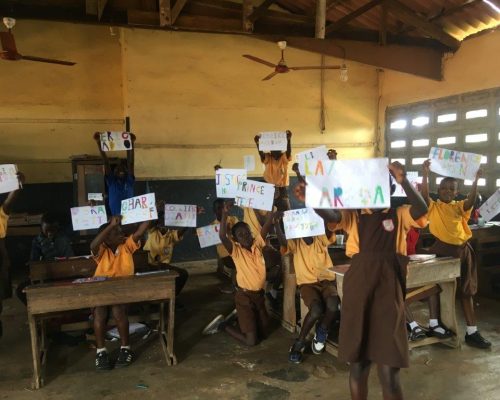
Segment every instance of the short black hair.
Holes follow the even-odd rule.
[[[110,223],[108,222],[107,222],[103,224],[98,228],[98,230],[97,234],[99,234],[103,231],[108,227]]]
[[[448,182],[453,183],[457,183],[458,186],[458,180],[456,178],[450,177],[445,177],[441,180],[440,185],[441,187],[441,184],[444,184]]]
[[[213,210],[215,210],[217,206],[224,204],[224,200],[225,201],[223,198],[218,198],[214,200],[213,205]]]
[[[59,219],[57,215],[55,213],[51,212],[47,212],[43,214],[41,218],[41,222],[42,224],[44,223],[50,225],[60,224],[59,223]]]
[[[241,228],[242,227],[246,227],[249,229],[250,229],[248,224],[242,221],[238,221],[231,229],[231,233],[233,237],[236,237],[236,233],[237,229]]]

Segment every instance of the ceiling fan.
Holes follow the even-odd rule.
[[[2,51],[0,51],[0,57],[1,59],[13,61],[24,60],[48,63],[63,65],[68,66],[72,66],[76,64],[73,62],[51,59],[32,56],[28,56],[19,54],[16,47],[14,36],[11,31],[15,25],[16,21],[12,18],[4,17],[3,21],[8,30],[7,32],[0,32],[0,40],[2,48]]]
[[[345,64],[340,65],[328,66],[311,66],[291,67],[287,66],[286,62],[284,58],[284,52],[287,45],[287,41],[279,41],[277,44],[281,51],[281,58],[277,65],[254,56],[246,54],[242,56],[248,59],[265,65],[269,67],[274,68],[274,72],[271,73],[261,80],[268,80],[272,78],[276,75],[282,73],[287,73],[291,71],[306,70],[338,69],[341,73],[341,80],[346,82],[347,78],[347,68]]]

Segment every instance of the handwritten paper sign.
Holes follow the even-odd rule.
[[[215,245],[220,244],[221,242],[219,235],[220,224],[214,224],[202,227],[196,229],[201,249],[204,248]]]
[[[96,229],[107,222],[107,217],[106,210],[104,205],[100,205],[92,207],[88,206],[79,207],[75,207],[71,208],[71,214],[73,229],[75,231],[92,229]]]
[[[216,190],[218,198],[234,198],[238,189],[238,185],[241,181],[246,180],[247,176],[247,171],[244,169],[218,169],[215,174]]]
[[[363,208],[390,208],[390,194],[388,162],[388,158],[378,158],[376,159],[346,160],[314,160],[305,162],[306,190],[306,206],[314,208],[354,209]]]
[[[328,159],[326,146],[323,145],[312,149],[301,152],[296,154],[296,160],[299,166],[299,172],[303,175],[305,174],[304,165],[306,160],[326,160]]]
[[[244,169],[248,171],[252,171],[255,170],[255,156],[253,155],[245,155],[244,158]]]
[[[101,149],[106,152],[113,151],[132,150],[132,143],[131,136],[129,132],[105,132],[100,134]]]
[[[422,183],[422,177],[419,177],[417,171],[407,171],[406,176],[412,186],[418,191],[418,185]],[[396,186],[395,192],[391,195],[394,197],[407,197],[405,192],[402,186],[394,181],[394,182]]]
[[[287,139],[286,132],[264,132],[260,134],[259,146],[259,150],[264,152],[277,151],[287,151]]]
[[[5,193],[13,191],[19,189],[20,185],[17,175],[17,168],[15,164],[4,164],[0,166],[0,193]]]
[[[196,227],[197,215],[197,205],[165,204],[165,226],[186,227]]]
[[[158,218],[154,193],[150,193],[122,200],[121,205],[122,225],[151,220],[154,220]]]
[[[324,220],[312,210],[311,208],[303,208],[301,209],[290,210],[284,212],[283,220],[286,238],[290,239],[322,235],[325,234]]]
[[[101,193],[88,193],[88,200],[91,201],[103,201],[103,194]]]
[[[430,170],[440,175],[460,179],[474,180],[477,172],[479,170],[482,156],[478,154],[457,151],[434,147],[432,147],[429,154],[431,161]]]
[[[239,183],[237,192],[235,196],[235,206],[244,207],[268,211],[272,211],[274,199],[275,189],[273,184],[246,179],[240,182]]]
[[[498,190],[484,203],[483,203],[479,209],[480,214],[485,220],[487,222],[494,218],[498,214],[500,213],[500,189],[496,189]]]

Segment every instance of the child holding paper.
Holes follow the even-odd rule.
[[[134,153],[136,136],[131,134],[132,143],[133,143],[132,149],[127,150],[127,159],[125,164],[122,159],[121,162],[112,169],[105,151],[102,150],[100,138],[101,133],[97,132],[94,135],[94,139],[97,143],[99,150],[105,166],[105,176],[108,193],[108,203],[111,215],[121,215],[121,201],[134,196],[134,185],[135,181],[134,170]]]
[[[142,222],[134,233],[126,238],[120,224],[122,216],[112,216],[109,223],[101,225],[97,235],[90,245],[91,251],[97,264],[97,268],[94,277],[116,277],[134,275],[134,268],[133,253],[141,247],[139,242],[149,225],[149,221]],[[110,307],[120,335],[121,345],[119,356],[115,364],[117,368],[128,366],[133,360],[134,356],[130,349],[129,342],[129,325],[126,305],[114,305]],[[97,351],[96,358],[96,370],[109,370],[113,367],[109,359],[108,353],[105,347],[105,339],[106,323],[108,315],[108,307],[103,306],[94,308],[94,327]]]
[[[264,180],[268,183],[274,184],[279,190],[279,196],[275,201],[275,205],[279,211],[290,210],[290,203],[287,189],[289,184],[288,164],[291,160],[291,138],[292,134],[290,131],[286,131],[287,137],[287,149],[285,153],[278,151],[272,151],[268,153],[259,150],[260,135],[256,135],[254,139],[260,156],[261,162],[265,165]]]
[[[293,263],[301,296],[308,310],[299,336],[289,350],[289,361],[297,364],[302,362],[306,337],[316,323],[316,332],[311,344],[313,354],[320,354],[324,351],[329,329],[337,313],[339,302],[334,272],[329,269],[333,267],[331,258],[328,252],[328,246],[335,241],[335,236],[332,231],[326,229],[326,234],[324,235],[287,240],[281,228],[278,218],[275,222],[275,229],[281,246],[283,254],[293,254]]]
[[[473,298],[477,291],[477,267],[474,251],[469,241],[473,234],[467,224],[477,197],[477,183],[482,174],[481,168],[478,170],[470,192],[465,200],[455,201],[458,191],[458,181],[454,178],[446,177],[441,180],[438,191],[438,200],[434,201],[430,198],[428,181],[431,160],[426,160],[423,165],[422,195],[429,207],[428,217],[430,231],[437,239],[429,251],[438,256],[451,256],[461,259],[461,275],[459,281],[459,292],[467,326],[465,340],[469,346],[486,349],[491,347],[491,343],[482,336],[477,329]],[[430,331],[440,327],[437,316],[430,314]],[[440,307],[431,307],[431,311],[438,309]],[[430,300],[437,302],[437,296]]]
[[[239,328],[232,326],[225,320],[223,315],[219,315],[205,330],[207,332],[223,330],[237,340],[249,346],[253,346],[267,335],[267,331],[269,318],[265,307],[264,292],[266,277],[266,271],[262,251],[265,245],[265,239],[272,225],[274,212],[269,215],[259,235],[254,238],[248,225],[243,222],[239,222],[232,227],[231,234],[232,238],[228,238],[227,219],[231,206],[229,202],[224,204],[219,234],[222,243],[233,259],[237,270],[237,289],[235,293],[235,299]]]
[[[427,206],[424,200],[407,179],[404,168],[400,163],[395,162],[389,165],[390,172],[397,183],[401,184],[411,205],[383,210],[315,210],[327,219],[330,229],[346,231],[349,235],[346,246],[346,255],[352,257],[351,265],[344,278],[343,287],[342,314],[339,343],[339,359],[350,363],[350,376],[349,380],[352,399],[366,399],[368,392],[368,379],[371,363],[377,363],[379,376],[382,387],[384,399],[398,400],[403,398],[402,391],[399,380],[399,370],[409,365],[408,343],[405,322],[404,300],[407,260],[406,251],[406,234],[411,227],[423,227],[426,223]],[[395,191],[395,185],[391,185],[391,191]]]

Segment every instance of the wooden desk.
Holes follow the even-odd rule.
[[[480,295],[488,297],[500,298],[500,293],[498,289],[494,287],[495,284],[500,285],[500,226],[487,224],[485,227],[477,227],[472,229],[472,236],[471,243],[476,253],[478,269],[478,291]]]
[[[460,276],[460,260],[456,258],[447,258],[437,258],[424,262],[410,262],[408,267],[407,284],[408,289],[421,287],[432,284],[437,284],[441,287],[440,300],[442,322],[456,334],[450,339],[442,339],[431,337],[425,339],[417,342],[411,342],[409,345],[410,349],[421,346],[437,343],[442,343],[458,349],[460,345],[458,334],[458,327],[455,308],[456,279]],[[343,278],[349,267],[348,265],[343,265],[334,267],[337,279],[337,287],[340,298],[342,299],[343,289]],[[337,344],[328,340],[326,350],[337,357]]]
[[[114,278],[99,282],[84,283],[76,284],[69,282],[61,282],[49,284],[32,285],[25,289],[27,297],[28,319],[30,329],[34,372],[32,385],[35,390],[43,386],[43,375],[47,349],[45,338],[44,320],[52,314],[58,312],[121,304],[135,303],[149,301],[160,301],[159,336],[168,366],[177,364],[173,346],[174,336],[175,288],[176,272],[166,272],[149,275]],[[165,327],[165,305],[168,301],[168,319]]]

